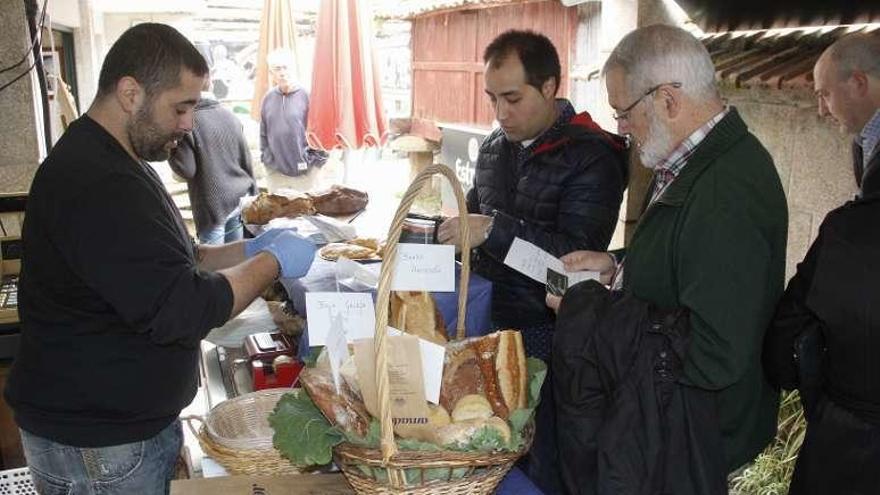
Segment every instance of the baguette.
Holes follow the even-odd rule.
[[[511,411],[527,407],[527,369],[525,352],[521,333],[513,330],[505,330],[500,332],[499,341],[495,366],[500,390],[506,406]]]
[[[502,339],[499,331],[475,341],[479,368],[483,376],[484,382],[485,396],[488,400],[495,414],[496,415],[506,420],[509,418],[510,411],[502,395],[499,383],[499,378],[496,369],[496,362],[498,354],[499,341]]]
[[[391,325],[400,330],[444,346],[447,342],[445,324],[433,297],[428,292],[420,291],[397,291],[391,293],[389,316]]]

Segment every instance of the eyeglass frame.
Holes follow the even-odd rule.
[[[677,89],[682,87],[682,83],[674,81],[670,82],[661,83],[650,88],[631,104],[619,112],[617,111],[613,112],[612,117],[615,121],[628,120],[629,115],[636,106],[648,96],[652,94],[664,86],[671,86]]]

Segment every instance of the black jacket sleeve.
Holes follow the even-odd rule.
[[[807,329],[821,329],[822,322],[805,304],[815,274],[817,261],[821,253],[825,234],[821,228],[819,235],[810,248],[804,260],[798,265],[796,274],[791,279],[777,307],[775,315],[765,336],[762,359],[767,377],[775,386],[791,390],[799,387],[799,373],[795,353],[795,342]]]
[[[66,248],[60,249],[75,273],[113,308],[123,322],[138,332],[147,333],[155,343],[195,346],[210,330],[226,322],[232,310],[233,296],[230,283],[220,274],[198,270],[188,239],[183,236],[161,195],[147,180],[132,174],[117,174],[110,183],[102,181],[85,192],[55,228],[56,241]]]

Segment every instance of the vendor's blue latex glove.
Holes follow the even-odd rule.
[[[251,239],[244,240],[244,253],[246,259],[252,257],[274,241],[277,236],[286,231],[291,229],[270,229]]]
[[[316,249],[314,244],[310,241],[293,233],[291,230],[284,230],[280,233],[275,235],[274,239],[270,243],[259,250],[272,254],[276,259],[280,266],[280,276],[284,278],[298,278],[304,276],[308,271],[313,261]]]

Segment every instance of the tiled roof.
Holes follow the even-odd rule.
[[[389,19],[408,19],[422,15],[444,10],[455,10],[463,7],[474,6],[484,6],[523,2],[529,0],[372,0],[373,10],[375,17]]]
[[[821,52],[840,37],[851,32],[880,31],[880,24],[855,26],[810,27],[706,34],[701,38],[716,66],[716,76],[722,85],[740,88],[754,88],[812,90],[813,84],[812,69]]]

